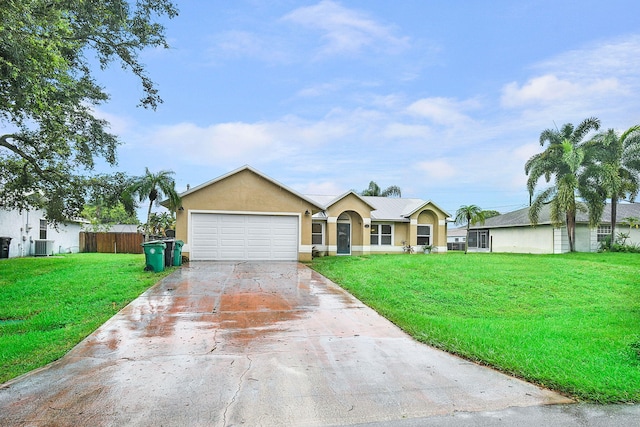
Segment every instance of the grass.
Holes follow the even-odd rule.
[[[312,267],[339,284],[420,341],[484,364],[585,401],[604,403],[640,402],[640,255],[619,253],[546,255],[449,253],[445,255],[376,255],[361,257],[328,257],[314,259]]]
[[[8,259],[0,261],[0,383],[47,364],[61,357],[93,331],[171,270],[167,270],[163,273],[144,272],[144,255],[113,254],[75,254],[57,257]]]

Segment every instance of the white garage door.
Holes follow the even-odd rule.
[[[191,226],[190,257],[194,260],[298,260],[298,216],[249,215],[194,213],[191,216]]]

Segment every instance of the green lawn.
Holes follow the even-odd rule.
[[[615,253],[598,254],[536,255],[474,254],[449,253],[445,255],[385,255],[361,257],[327,257],[314,260],[312,267],[341,285],[419,340],[588,401],[601,402],[640,402],[640,255]],[[57,359],[165,274],[143,272],[144,255],[78,254],[61,257],[9,259],[0,261],[0,383]]]
[[[376,255],[361,257],[327,257],[314,259],[312,267],[340,285],[413,336],[418,340],[583,400],[595,402],[640,402],[640,255],[616,253],[594,254],[539,255],[451,253],[444,255]]]
[[[154,273],[144,271],[144,255],[110,254],[76,254],[71,255],[41,258],[17,258],[0,261],[0,383],[56,360],[65,354],[80,341],[170,271]]]

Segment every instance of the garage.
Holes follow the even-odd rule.
[[[286,215],[207,213],[198,213],[192,212],[190,221],[191,227],[190,250],[191,260],[257,260],[294,261],[298,259],[299,233],[299,216]]]

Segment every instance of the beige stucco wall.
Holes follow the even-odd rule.
[[[311,261],[312,254],[311,231],[312,215],[320,210],[318,206],[247,168],[217,181],[193,190],[182,197],[182,210],[177,211],[176,238],[185,240],[184,255],[189,256],[189,219],[191,214],[197,212],[225,213],[290,214],[300,217],[299,261]],[[371,254],[370,236],[371,214],[372,207],[352,192],[325,209],[327,217],[324,230],[324,243],[323,247],[328,255],[337,255],[337,225],[340,215],[347,214],[351,225],[351,255]],[[390,252],[402,252],[403,241],[409,241],[417,251],[417,226],[423,224],[432,224],[432,244],[437,252],[446,252],[446,214],[429,202],[412,215],[408,222],[394,223],[394,233],[393,246],[384,249]],[[380,247],[376,247],[374,251],[379,252]],[[308,210],[311,215],[305,214]]]
[[[363,218],[370,218],[371,207],[361,199],[353,194],[348,194],[348,195],[337,201],[326,209],[326,213],[328,217],[338,217],[342,212],[352,211],[358,213],[359,216]]]
[[[429,203],[410,216],[409,240],[413,246],[417,245],[417,225],[431,225],[431,230],[432,234],[431,243],[434,252],[441,253],[447,253],[446,213],[441,210],[431,203]],[[422,247],[416,247],[417,252],[421,251]]]
[[[311,260],[311,215],[319,209],[309,202],[255,173],[250,170],[246,169],[185,195],[182,198],[182,210],[177,211],[176,232],[176,238],[185,241],[184,255],[189,256],[189,250],[188,219],[191,211],[205,212],[207,211],[216,212],[226,211],[234,213],[278,214],[285,213],[298,214],[301,219],[300,223],[299,260],[304,261]],[[312,214],[306,215],[306,210]]]
[[[446,222],[447,215],[432,204],[429,203],[421,209],[415,212],[408,218],[408,222],[398,222],[394,223],[393,240],[393,247],[383,246],[372,247],[372,252],[381,253],[395,253],[402,252],[403,242],[408,242],[413,248],[415,253],[422,253],[422,247],[417,245],[417,227],[420,225],[431,225],[431,245],[434,247],[433,252],[442,253],[446,253],[447,249]],[[375,223],[389,223],[384,221],[379,222]]]
[[[349,194],[326,208],[327,222],[325,240],[328,255],[337,255],[337,223],[338,219],[343,213],[348,215],[350,219],[351,229],[351,255],[360,255],[370,253],[370,226],[371,222],[370,217],[371,207],[361,199],[353,194]]]
[[[410,223],[395,223],[394,228],[394,246],[403,246],[403,241],[408,241],[409,237],[410,229]]]

